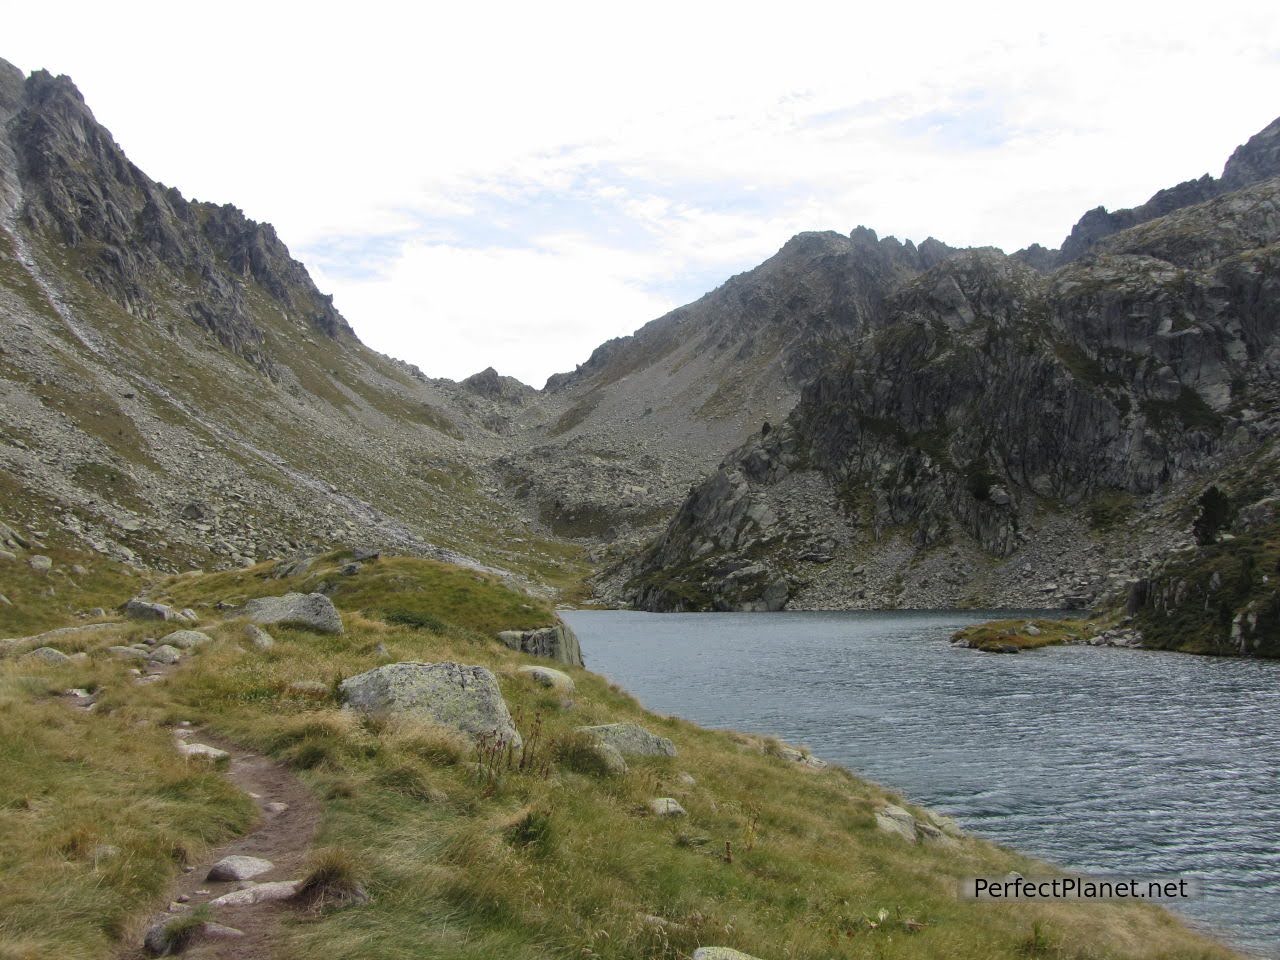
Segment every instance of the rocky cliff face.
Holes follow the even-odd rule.
[[[667,529],[639,558],[613,571],[622,596],[648,609],[775,609],[788,602],[798,606],[1062,605],[1094,603],[1192,541],[1184,501],[1230,465],[1270,450],[1280,429],[1280,290],[1277,286],[1280,179],[1272,179],[1160,217],[1100,240],[1090,255],[1046,275],[996,251],[963,251],[899,285],[867,323],[863,338],[812,379],[787,421],[747,442],[690,494]]]
[[[604,541],[592,554],[598,562],[634,551],[670,517],[690,485],[715,466],[723,452],[740,444],[766,421],[779,422],[793,406],[803,385],[830,354],[853,342],[882,311],[885,297],[902,281],[949,255],[951,249],[933,239],[915,247],[860,227],[848,236],[830,232],[800,234],[759,267],[733,278],[699,300],[650,323],[631,336],[605,343],[576,371],[550,379],[538,413],[517,426],[518,447],[501,462],[507,487],[558,535]]]
[[[232,351],[270,372],[271,353],[263,349],[266,334],[251,317],[240,279],[255,281],[284,311],[297,316],[311,328],[328,337],[352,336],[349,325],[315,287],[303,266],[293,259],[270,225],[254,223],[234,207],[188,202],[177,190],[155,183],[131,163],[106,129],[97,123],[71,79],[39,71],[26,78],[9,108],[4,137],[13,161],[4,178],[20,182],[23,201],[19,214],[23,224],[37,236],[52,238],[76,252],[81,275],[132,314],[154,315],[159,297],[174,297],[188,317],[207,329]]]
[[[568,550],[541,557],[542,539],[509,535],[529,526],[502,498],[488,462],[507,450],[490,421],[507,413],[510,396],[425,378],[419,370],[366,349],[268,224],[254,223],[233,206],[193,202],[141,172],[94,117],[71,80],[39,71],[28,77],[0,60],[0,513],[47,539],[166,569],[228,565],[336,546],[375,546],[554,576]]]

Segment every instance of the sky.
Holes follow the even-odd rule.
[[[491,365],[536,386],[585,360],[595,346],[638,327],[768,258],[795,232],[870,226],[882,236],[1017,249],[1037,241],[1055,248],[1086,208],[1140,204],[1157,189],[1220,169],[1231,150],[1280,114],[1280,6],[1270,2],[1162,3],[857,3],[468,3],[85,3],[45,0],[7,10],[0,56],[25,69],[72,75],[95,114],[144,172],[196,199],[234,203],[256,220],[269,221],[369,346],[420,366],[429,375],[459,379]]]

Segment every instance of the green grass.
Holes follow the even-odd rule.
[[[571,705],[515,670],[525,659],[487,636],[493,628],[526,626],[548,611],[499,583],[431,562],[390,558],[368,567],[333,590],[347,629],[340,637],[277,628],[271,651],[249,650],[235,621],[203,625],[214,637],[163,684],[131,685],[121,666],[90,645],[88,661],[58,669],[0,660],[4,765],[22,772],[0,786],[2,866],[24,880],[0,893],[0,958],[102,956],[114,935],[137,936],[140,919],[163,902],[163,887],[185,856],[245,825],[245,807],[212,772],[176,760],[165,727],[188,719],[292,766],[323,803],[324,817],[311,870],[321,905],[340,900],[344,908],[302,910],[279,930],[272,949],[280,960],[341,956],[354,960],[595,958],[685,960],[698,945],[730,945],[767,960],[1022,957],[1033,940],[1039,955],[1063,958],[1224,958],[1230,956],[1155,907],[1114,904],[990,904],[959,900],[954,889],[959,877],[1050,869],[988,843],[964,837],[953,846],[911,845],[874,827],[877,806],[902,800],[838,768],[810,771],[779,757],[767,742],[652,714],[601,676],[566,667],[578,686]],[[356,715],[332,699],[291,696],[288,684],[301,680],[335,681],[383,663],[382,647],[396,660],[456,660],[492,668],[529,747],[526,763],[474,765],[485,757],[459,735],[419,721]],[[611,777],[582,758],[579,725],[634,721],[676,742],[680,756],[633,760],[627,774]],[[298,582],[270,580],[263,570],[175,578],[156,591],[194,606],[302,586],[308,578],[327,579],[333,557]],[[99,839],[137,850],[137,870],[105,874],[74,852]],[[422,594],[422,612],[437,617],[443,630],[388,623],[381,611],[407,587]],[[74,685],[102,687],[98,712],[86,716],[52,700],[50,692]],[[656,820],[644,808],[656,796],[675,796],[688,812],[686,819]],[[348,896],[357,885],[368,893],[368,903]]]
[[[955,633],[953,637],[967,642],[972,648],[989,652],[1019,652],[1079,640],[1096,633],[1081,620],[1039,619],[1030,619],[990,621],[965,627]],[[1027,627],[1034,627],[1036,632],[1031,632]]]
[[[130,598],[144,579],[139,572],[122,564],[91,554],[50,546],[21,553],[16,561],[0,560],[0,592],[11,601],[12,606],[0,605],[0,638],[23,637],[74,622],[79,614],[107,602],[116,605]],[[43,574],[35,572],[26,561],[31,554],[47,555],[54,561],[53,571]],[[73,571],[77,564],[86,571],[82,574]]]

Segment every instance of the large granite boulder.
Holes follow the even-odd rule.
[[[487,668],[448,662],[434,663],[402,662],[382,666],[343,681],[339,688],[349,707],[368,712],[390,712],[415,714],[445,726],[453,727],[474,738],[497,738],[519,748],[523,744],[500,690],[496,677]]]
[[[140,620],[172,621],[181,619],[179,613],[170,606],[136,597],[127,602],[123,608],[123,613],[131,619]]]
[[[343,625],[337,609],[329,598],[319,593],[304,594],[290,593],[283,596],[258,598],[249,601],[237,612],[256,624],[298,627],[331,634],[343,634]]]
[[[571,629],[565,623],[553,626],[523,631],[503,631],[498,634],[498,638],[503,644],[516,651],[535,656],[543,657],[574,666],[584,666],[579,641]]]
[[[677,752],[671,740],[657,735],[636,724],[628,723],[614,723],[602,725],[579,727],[579,732],[588,735],[601,742],[613,747],[624,756],[675,756]]]

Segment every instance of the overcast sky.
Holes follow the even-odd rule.
[[[538,386],[553,372],[571,369],[605,339],[626,333],[765,259],[797,231],[871,226],[883,235],[1016,249],[1036,241],[1055,246],[1087,207],[1139,204],[1158,188],[1220,168],[1232,148],[1280,114],[1280,21],[1273,3],[938,4],[556,3],[482,4],[72,3],[44,0],[7,9],[1,55],[23,68],[71,74],[97,116],[146,173],[199,199],[234,203],[255,219],[270,221],[367,343],[436,375],[460,378],[490,365]]]

